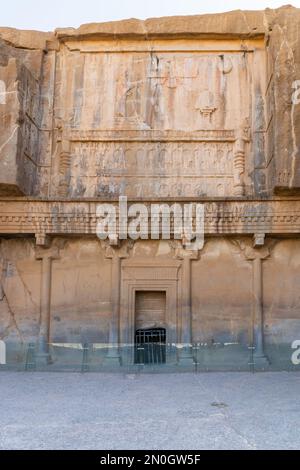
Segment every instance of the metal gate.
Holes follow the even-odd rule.
[[[163,328],[155,328],[153,329],[140,329],[136,330],[135,337],[135,349],[134,360],[135,364],[143,365],[148,364],[162,364],[166,362],[166,330]]]

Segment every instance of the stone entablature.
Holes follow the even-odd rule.
[[[49,200],[9,199],[0,199],[0,234],[31,234],[36,236],[38,244],[44,244],[46,236],[75,234],[80,235],[95,235],[97,226],[100,219],[97,215],[97,205],[108,201],[103,200],[77,201]],[[204,213],[205,217],[204,226],[205,236],[238,234],[245,235],[260,233],[273,235],[300,234],[300,198],[275,198],[270,200],[227,200],[217,199],[213,201],[198,200],[195,202],[204,204]],[[154,199],[150,201],[144,200],[143,204],[150,209],[151,204],[167,203],[170,207],[175,202],[181,205],[196,201],[190,200],[174,201],[170,200],[168,202]],[[109,202],[115,206],[118,218],[118,202]],[[134,202],[128,201],[128,207]]]

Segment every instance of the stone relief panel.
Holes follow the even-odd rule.
[[[116,197],[122,194],[131,197],[183,197],[244,195],[244,178],[246,154],[248,150],[244,144],[249,141],[251,122],[251,55],[240,51],[219,53],[200,51],[139,52],[87,53],[63,49],[59,56],[54,113],[60,129],[56,156],[52,194],[70,197]]]
[[[248,115],[250,104],[250,68],[247,54],[240,52],[224,53],[187,52],[186,52],[92,53],[87,54],[69,53],[60,60],[61,73],[56,104],[56,115],[61,115],[67,127],[86,129],[112,129],[116,128],[135,129],[179,129],[188,131],[207,128],[218,129],[234,129],[239,127],[241,120]],[[67,103],[62,114],[62,99]]]
[[[139,196],[151,197],[157,195],[168,197],[173,195],[184,196],[218,195],[222,196],[233,191],[233,143],[208,143],[204,142],[194,143],[126,142],[101,142],[93,143],[85,142],[76,144],[71,147],[70,170],[70,196],[117,196],[122,194],[130,197]]]

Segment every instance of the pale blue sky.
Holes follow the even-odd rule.
[[[2,0],[0,26],[8,26],[25,29],[52,30],[57,27],[72,26],[77,27],[81,24],[91,22],[100,22],[134,17],[143,19],[149,17],[197,14],[226,11],[237,9],[252,9],[276,8],[288,2],[281,0],[191,0],[50,0],[46,1],[40,0]],[[292,5],[300,8],[300,0],[292,0]]]

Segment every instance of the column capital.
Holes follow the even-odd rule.
[[[244,255],[246,259],[252,261],[250,260],[260,259],[262,260],[268,258],[270,255],[270,250],[269,248],[264,246],[264,247],[255,248],[251,247],[246,247],[244,253]]]
[[[112,259],[118,258],[121,259],[128,258],[132,249],[134,245],[134,240],[127,240],[121,241],[116,245],[112,245],[110,241],[111,240],[105,239],[107,240],[100,240],[100,242],[101,246],[104,251],[104,254],[105,258]]]
[[[59,259],[60,257],[59,250],[57,246],[54,246],[50,247],[38,247],[36,248],[35,257],[37,260],[48,259]]]
[[[184,244],[185,243],[181,240],[172,240],[169,242],[169,246],[173,249],[173,258],[181,260],[188,259],[192,260],[196,260],[200,259],[200,252],[202,251],[203,247],[200,249],[195,250],[187,249]]]
[[[254,234],[252,242],[250,239],[231,239],[230,241],[232,245],[238,248],[238,252],[244,255],[245,259],[251,261],[256,259],[260,259],[262,260],[268,258],[271,254],[272,249],[276,242],[275,240],[265,240],[265,234]]]

